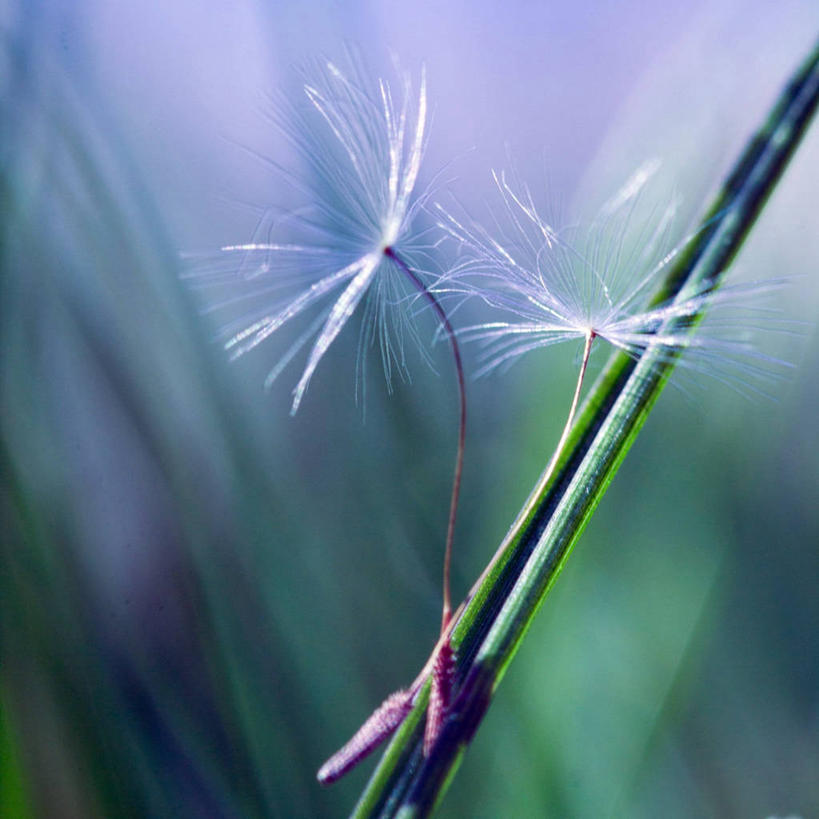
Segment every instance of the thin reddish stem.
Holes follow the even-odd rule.
[[[459,500],[465,445],[466,423],[466,395],[464,371],[459,347],[454,330],[444,309],[440,303],[420,278],[396,252],[392,247],[386,247],[383,254],[396,263],[431,306],[448,337],[451,346],[455,368],[460,401],[458,443],[449,513],[444,559],[443,576],[443,604],[441,630],[441,636],[446,631],[451,619],[450,569],[457,511]]]

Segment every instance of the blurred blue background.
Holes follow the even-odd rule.
[[[490,168],[514,164],[542,195],[590,214],[644,160],[657,156],[688,212],[694,216],[817,36],[816,2],[418,2],[48,2],[4,0],[0,8],[0,372],[3,538],[0,583],[0,796],[3,817],[226,816],[338,817],[350,811],[373,763],[323,791],[314,772],[389,692],[412,681],[433,643],[439,621],[439,575],[455,437],[455,402],[444,345],[433,349],[438,375],[422,365],[389,396],[378,366],[370,366],[365,415],[354,399],[355,327],[346,328],[320,367],[296,419],[288,415],[293,368],[269,395],[260,386],[274,359],[265,346],[231,366],[214,340],[216,324],[182,282],[182,256],[250,240],[256,207],[282,203],[276,175],[258,156],[294,161],[268,118],[271,93],[296,87],[299,62],[355,44],[377,73],[388,69],[392,52],[412,71],[426,65],[433,116],[425,178],[442,167],[460,204],[480,216],[492,194]],[[819,342],[814,323],[819,303],[819,128],[814,125],[735,265],[737,277],[798,276],[776,306],[802,329],[765,342],[764,351],[796,364],[771,400],[744,397],[715,380],[683,372],[659,402],[513,664],[439,812],[454,817],[819,816],[819,424]],[[566,414],[578,351],[557,349],[525,359],[507,375],[471,383],[469,440],[452,580],[458,600],[493,552],[551,453]]]

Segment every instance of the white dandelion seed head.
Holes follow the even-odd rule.
[[[223,247],[220,258],[193,277],[196,284],[217,287],[225,297],[211,302],[210,311],[234,310],[236,317],[225,326],[225,347],[234,359],[255,348],[284,325],[311,312],[316,315],[269,373],[265,384],[269,386],[304,347],[309,346],[306,365],[293,393],[292,413],[296,411],[320,361],[363,300],[366,306],[357,370],[361,371],[365,346],[378,343],[388,381],[394,371],[406,375],[405,338],[418,339],[409,314],[407,282],[385,251],[394,250],[421,272],[432,248],[425,244],[424,234],[413,229],[413,221],[428,194],[416,190],[427,137],[428,110],[425,73],[422,68],[416,88],[409,73],[401,73],[396,84],[382,78],[374,82],[354,54],[349,54],[349,68],[330,61],[317,62],[304,70],[302,90],[296,99],[282,99],[272,117],[302,161],[302,172],[297,175],[269,162],[306,202],[302,208],[282,213],[265,210],[251,242]]]
[[[527,185],[502,173],[492,174],[503,206],[496,234],[466,218],[460,218],[439,205],[439,226],[461,245],[460,261],[436,285],[435,292],[442,296],[478,297],[497,311],[495,320],[460,329],[459,337],[484,344],[479,375],[510,366],[528,352],[565,341],[597,337],[635,357],[650,349],[669,359],[685,352],[679,363],[697,367],[743,388],[746,378],[774,373],[785,363],[758,353],[751,340],[751,329],[787,329],[778,314],[758,302],[786,282],[782,280],[723,286],[717,292],[706,286],[687,290],[668,303],[652,304],[652,298],[671,264],[698,234],[694,232],[674,244],[679,198],[665,199],[661,207],[645,206],[645,188],[660,168],[658,159],[644,163],[586,225],[561,227],[541,214]],[[705,314],[706,322],[696,333],[688,332]]]
[[[410,227],[418,202],[414,195],[426,142],[427,102],[425,73],[422,68],[417,92],[408,73],[401,74],[396,88],[387,80],[370,81],[364,68],[352,58],[349,71],[345,72],[332,62],[316,65],[309,73],[303,87],[308,106],[292,105],[279,122],[306,162],[312,181],[311,188],[327,209],[324,214],[338,233],[345,233],[348,241],[366,250],[381,250],[395,245]]]

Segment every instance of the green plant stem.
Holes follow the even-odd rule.
[[[589,394],[566,441],[538,483],[485,574],[456,613],[451,639],[458,655],[454,708],[432,753],[424,759],[421,749],[426,693],[393,738],[354,811],[356,817],[428,816],[440,799],[490,703],[493,694],[526,631],[648,415],[676,362],[665,354],[650,350],[634,359],[620,353],[613,356]],[[702,228],[672,265],[655,303],[718,287],[724,273],[739,250],[805,132],[819,102],[819,44],[780,95],[765,123],[749,142],[702,220]]]

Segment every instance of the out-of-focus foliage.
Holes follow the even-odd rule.
[[[0,494],[0,797],[4,816],[339,816],[352,805],[367,772],[322,792],[313,779],[318,765],[387,693],[411,680],[437,631],[439,572],[454,439],[455,398],[444,379],[424,371],[394,395],[370,388],[364,424],[347,367],[324,368],[296,420],[288,418],[288,390],[263,394],[264,352],[229,369],[180,280],[179,251],[247,240],[253,221],[217,199],[275,201],[275,176],[218,134],[259,150],[277,149],[252,101],[281,81],[272,66],[339,46],[340,34],[428,65],[431,94],[437,101],[430,147],[432,165],[479,145],[457,170],[462,200],[478,209],[503,134],[535,169],[528,148],[558,145],[556,183],[606,192],[650,154],[676,169],[682,195],[695,202],[757,119],[813,36],[809,2],[766,13],[766,4],[728,6],[716,21],[672,10],[655,19],[636,4],[622,4],[617,32],[607,10],[547,14],[522,3],[495,13],[492,4],[341,4],[237,4],[221,28],[217,5],[176,3],[164,17],[138,4],[8,4],[2,11],[0,114]],[[819,344],[811,327],[804,339],[770,351],[797,360],[797,370],[775,402],[754,404],[719,386],[703,390],[686,378],[667,391],[536,623],[442,808],[451,816],[651,816],[813,814],[819,812],[819,597],[817,484],[819,480]],[[574,362],[548,352],[503,380],[471,384],[470,440],[455,563],[456,598],[478,573],[542,467],[561,426]],[[738,262],[749,277],[803,273],[784,311],[813,320],[819,252],[815,194],[819,140],[812,132]],[[354,359],[357,333],[351,327],[334,354]],[[239,99],[253,135],[237,127]],[[633,90],[616,119],[613,104]]]

